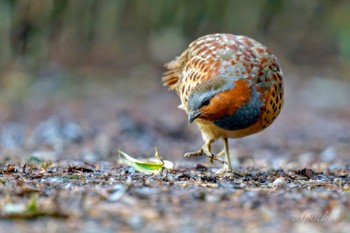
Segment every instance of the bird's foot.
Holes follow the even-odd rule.
[[[220,168],[217,172],[216,170],[216,174],[221,175],[228,174],[229,176],[233,175],[233,173],[231,169],[229,169],[228,165],[226,164],[228,163],[224,164],[222,168]]]
[[[227,164],[225,163],[227,162],[219,158],[212,153],[208,150],[204,148],[201,148],[200,150],[193,152],[189,152],[184,155],[184,157],[200,156],[205,155],[208,157],[210,162],[213,163],[214,161],[214,160],[219,162],[223,164]]]

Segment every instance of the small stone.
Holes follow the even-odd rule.
[[[216,203],[220,202],[221,198],[221,196],[217,194],[208,194],[210,195],[206,195],[205,198],[206,201],[212,203]]]
[[[336,184],[338,186],[342,186],[343,182],[344,181],[340,178],[336,178],[333,180],[333,184]]]
[[[127,189],[123,184],[117,184],[113,186],[111,190],[112,191],[110,195],[107,198],[107,200],[111,202],[115,202],[119,200],[125,193]]]
[[[144,224],[144,218],[142,216],[138,215],[135,215],[131,216],[128,220],[128,224],[134,229],[140,229]]]
[[[280,178],[275,179],[273,183],[272,183],[275,188],[280,189],[286,189],[287,187],[287,183],[283,177],[278,177]]]
[[[315,177],[315,172],[311,169],[307,168],[303,168],[303,169],[297,171],[297,174],[300,175],[307,177],[309,179],[313,179],[314,175]]]
[[[346,184],[347,185],[344,185],[343,189],[344,187],[344,191],[349,192],[350,190],[350,185]]]
[[[7,203],[9,204],[5,204],[5,206],[4,206],[2,211],[6,214],[18,214],[25,213],[26,209],[26,205],[22,203],[17,204]]]
[[[153,196],[154,195],[158,193],[159,193],[159,189],[155,188],[147,187],[139,187],[141,188],[136,188],[135,191],[138,195],[145,197]]]
[[[291,171],[287,174],[292,178],[295,178],[296,175],[295,172]]]
[[[175,178],[173,174],[167,174],[167,176],[165,178],[166,181],[170,182],[174,182],[175,180]]]
[[[299,185],[297,184],[291,183],[289,186],[290,189],[294,189],[299,187]]]
[[[205,166],[201,164],[197,164],[196,166],[196,170],[199,171],[203,172],[208,171],[208,168]]]

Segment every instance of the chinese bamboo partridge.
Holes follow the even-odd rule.
[[[175,90],[181,100],[180,108],[186,111],[190,123],[195,122],[201,131],[205,143],[199,151],[186,153],[185,157],[192,156],[205,155],[213,159],[220,160],[211,151],[211,143],[220,138],[224,140],[224,150],[217,155],[226,155],[226,161],[222,171],[232,171],[227,138],[242,137],[256,133],[268,127],[280,113],[283,103],[283,75],[276,57],[271,53],[269,49],[257,41],[246,36],[227,34],[210,34],[193,41],[181,55],[165,65],[167,69],[162,79],[164,85],[168,86],[170,90]]]

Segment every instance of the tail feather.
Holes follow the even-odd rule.
[[[179,69],[178,58],[176,58],[176,59],[164,65],[167,69],[167,71],[163,74],[162,81],[164,86],[168,86],[170,90],[174,90],[176,87],[177,83],[179,79]]]

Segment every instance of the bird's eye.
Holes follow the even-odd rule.
[[[202,106],[208,106],[210,102],[210,99],[209,98],[205,98],[202,103]]]

